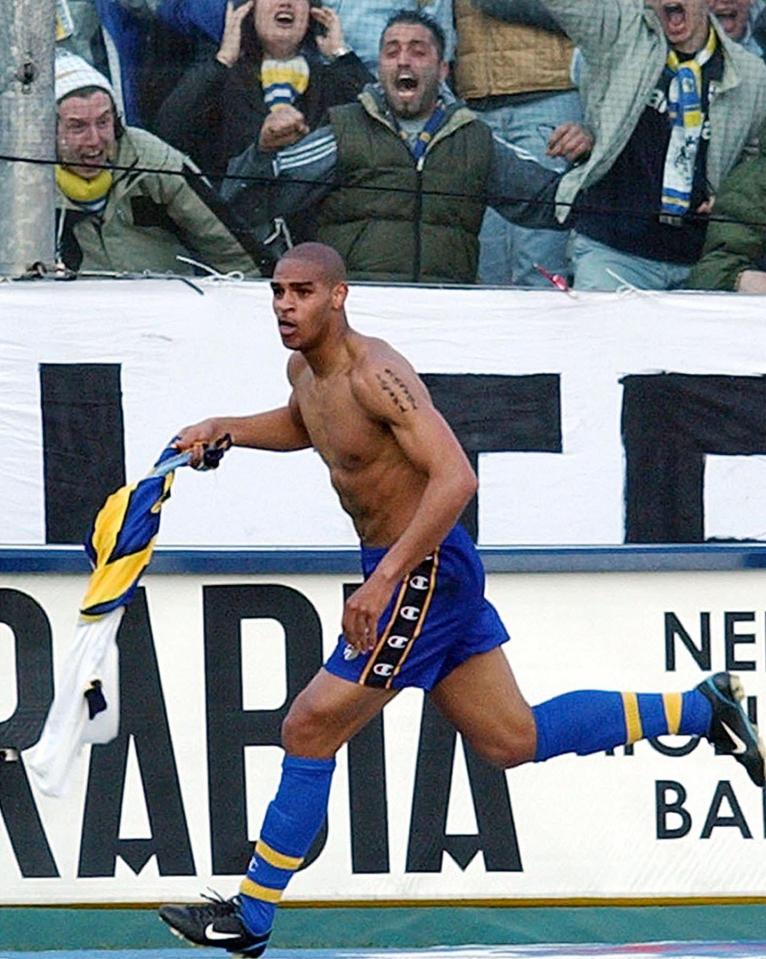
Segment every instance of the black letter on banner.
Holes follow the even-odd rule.
[[[624,388],[622,432],[626,458],[626,543],[704,542],[703,488],[705,454],[748,455],[766,453],[766,379],[762,377],[663,374],[627,376],[622,381]]]
[[[195,869],[154,645],[144,589],[140,587],[127,609],[119,633],[120,665],[120,733],[111,743],[92,746],[78,875],[84,877],[113,876],[118,856],[137,874],[155,854],[160,875],[194,875]],[[151,833],[148,839],[120,839],[119,834],[129,740],[132,735],[139,766]]]
[[[681,783],[674,781],[656,781],[655,786],[656,808],[656,833],[657,839],[670,839],[681,838],[689,833],[692,823],[691,814],[683,807],[687,794]],[[677,814],[681,820],[681,824],[674,828],[667,825],[667,818],[669,814]],[[675,793],[675,798],[668,802],[668,793]]]
[[[293,699],[318,670],[322,662],[322,628],[316,610],[306,597],[294,589],[278,585],[204,586],[205,668],[208,750],[209,799],[213,873],[221,875],[241,874],[249,862],[255,837],[248,837],[246,804],[245,747],[255,745],[279,745],[281,724]],[[244,619],[273,619],[281,624],[285,631],[287,702],[276,710],[247,710],[243,709],[240,625]],[[327,826],[325,822],[303,866],[314,860],[324,846]],[[258,677],[265,686],[270,682],[270,676]]]
[[[736,624],[740,622],[753,623],[756,615],[752,612],[726,612],[724,614],[724,633],[726,657],[725,670],[730,671],[755,671],[757,665],[752,661],[745,661],[736,659],[736,647],[740,644],[754,644],[756,640],[755,634],[751,633],[737,634],[735,630]]]
[[[510,800],[504,772],[483,760],[464,742],[466,763],[477,823],[478,835],[446,835],[446,827],[457,733],[426,697],[423,710],[407,857],[406,872],[440,872],[444,851],[464,870],[479,851],[483,851],[486,870],[508,872],[523,871]]]
[[[700,612],[700,648],[696,647],[693,640],[674,613],[666,611],[664,616],[665,632],[665,643],[666,671],[676,671],[676,649],[674,640],[679,637],[683,645],[691,655],[695,662],[702,670],[707,671],[711,670],[711,645],[710,612]]]
[[[661,738],[652,738],[647,741],[654,750],[663,755],[675,757],[679,757],[691,754],[700,742],[700,737],[696,736],[690,736],[685,744],[673,746],[663,742]]]
[[[432,395],[434,403],[452,428],[477,473],[479,454],[483,452],[541,452],[562,453],[560,394],[560,378],[558,374],[541,374],[521,376],[470,374],[426,374],[422,377]],[[478,503],[475,496],[464,511],[461,521],[475,541],[478,537]]]
[[[14,635],[16,667],[17,708],[11,717],[0,723],[0,748],[26,749],[39,739],[53,695],[53,674],[50,624],[43,609],[33,598],[15,589],[3,588],[0,592],[0,622],[8,626]],[[0,762],[0,811],[5,820],[9,838],[22,875],[28,878],[57,877],[59,873],[46,837],[22,762]]]
[[[43,364],[40,368],[47,543],[81,543],[106,496],[125,483],[123,426],[119,364]]]
[[[360,874],[385,873],[390,871],[387,794],[385,761],[383,715],[381,711],[365,727],[350,740],[347,746],[351,835],[352,872]],[[344,602],[358,587],[360,583],[346,583],[343,588]]]
[[[711,836],[713,829],[717,827],[737,827],[744,839],[753,839],[752,834],[729,781],[719,781],[700,838],[707,839]],[[719,814],[721,805],[725,798],[729,804],[733,813],[729,816],[723,816]]]

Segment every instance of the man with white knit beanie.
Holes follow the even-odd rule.
[[[57,103],[57,260],[69,270],[100,273],[190,273],[193,269],[178,256],[190,257],[221,273],[235,271],[255,276],[268,269],[268,253],[239,229],[196,166],[183,154],[147,131],[122,125],[115,104],[115,91],[107,79],[79,56],[60,50],[56,56],[55,94]]]

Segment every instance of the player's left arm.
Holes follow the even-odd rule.
[[[357,399],[369,415],[390,428],[403,453],[415,469],[426,477],[426,485],[418,507],[409,525],[387,552],[373,574],[355,594],[344,618],[344,631],[349,642],[361,649],[372,648],[377,621],[394,587],[406,572],[412,569],[444,539],[477,489],[476,475],[452,430],[434,406],[426,388],[409,363],[401,356],[392,351],[371,360],[357,375],[354,390]]]

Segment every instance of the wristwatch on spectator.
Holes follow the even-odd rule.
[[[326,55],[326,59],[331,63],[344,56],[352,52],[351,48],[345,44],[341,44],[333,53]]]

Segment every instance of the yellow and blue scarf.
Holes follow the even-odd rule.
[[[61,165],[57,164],[55,168],[55,177],[57,185],[61,192],[73,202],[86,211],[92,213],[99,213],[106,205],[113,180],[113,174],[108,170],[102,169],[95,178],[87,179],[76,174]]]
[[[682,62],[674,50],[668,52],[667,67],[673,75],[669,86],[668,99],[669,116],[672,122],[671,134],[664,166],[661,206],[662,213],[671,216],[682,216],[689,211],[694,178],[695,166],[704,118],[702,108],[702,68],[710,59],[716,50],[717,42],[716,35],[711,26],[706,44],[693,58]]]
[[[263,60],[261,66],[261,84],[263,92],[264,101],[269,110],[273,111],[292,104],[305,92],[308,87],[310,73],[309,64],[304,56],[299,55],[288,60],[280,60],[268,58]]]

